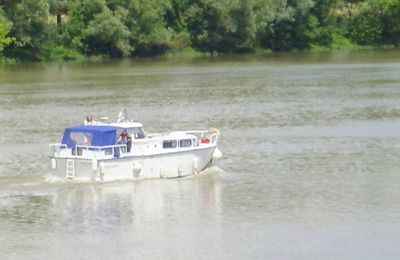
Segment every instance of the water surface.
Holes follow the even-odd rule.
[[[55,64],[51,63],[21,64],[0,67],[0,259],[111,259],[163,258],[170,259],[378,259],[397,259],[400,253],[397,243],[400,238],[400,162],[398,158],[400,150],[400,50],[326,53],[300,53],[190,59],[117,60],[101,62]],[[221,149],[225,156],[202,175],[192,178],[94,184],[53,183],[44,181],[48,173],[47,144],[59,142],[63,128],[81,122],[87,113],[114,118],[123,106],[127,107],[129,116],[143,123],[149,132],[217,127],[222,131]]]

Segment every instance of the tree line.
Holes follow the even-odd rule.
[[[198,52],[215,53],[249,53],[264,50],[281,51],[320,48],[332,49],[357,45],[379,46],[383,45],[396,46],[400,43],[400,0],[395,0],[0,0],[0,57],[13,59],[32,60],[72,59],[82,56],[99,55],[113,57],[140,56],[154,56],[190,48]]]

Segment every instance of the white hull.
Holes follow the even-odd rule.
[[[128,180],[143,179],[166,178],[174,178],[188,176],[197,174],[206,168],[212,161],[216,145],[184,151],[178,151],[176,152],[137,156],[133,155],[120,158],[98,159],[50,157],[50,164],[52,175],[62,179],[68,179],[78,181],[105,181]]]

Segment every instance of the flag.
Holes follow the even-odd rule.
[[[121,110],[118,115],[117,123],[124,122],[128,121],[127,120],[127,111],[125,107],[122,109]]]

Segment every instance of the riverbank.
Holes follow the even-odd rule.
[[[42,62],[54,62],[58,63],[71,62],[91,62],[113,60],[118,60],[133,59],[137,60],[158,59],[190,59],[197,58],[220,57],[222,58],[227,57],[241,57],[245,56],[249,57],[254,56],[254,57],[266,55],[270,55],[274,56],[281,55],[307,55],[316,56],[320,53],[324,54],[329,53],[346,52],[375,51],[400,50],[398,47],[385,45],[379,46],[363,46],[351,44],[347,44],[345,45],[335,45],[330,48],[321,46],[313,46],[308,50],[296,50],[280,52],[276,52],[266,49],[258,49],[250,53],[219,53],[199,52],[190,47],[178,50],[168,51],[161,55],[142,57],[123,57],[117,58],[104,55],[98,55],[86,56],[75,50],[59,48],[45,54],[42,59],[36,60],[23,60],[10,58],[0,57],[0,64],[4,65],[8,65],[21,63]]]
[[[356,49],[360,46],[400,46],[400,30],[399,26],[400,2],[383,0],[349,1],[351,0],[323,1],[310,0],[304,1],[203,1],[150,0],[133,5],[125,1],[58,1],[43,0],[30,2],[12,1],[6,5],[0,3],[0,55],[12,60],[47,61],[61,61],[126,57],[152,57],[167,56],[186,57],[228,54],[256,53],[274,51],[324,50],[339,49]]]

